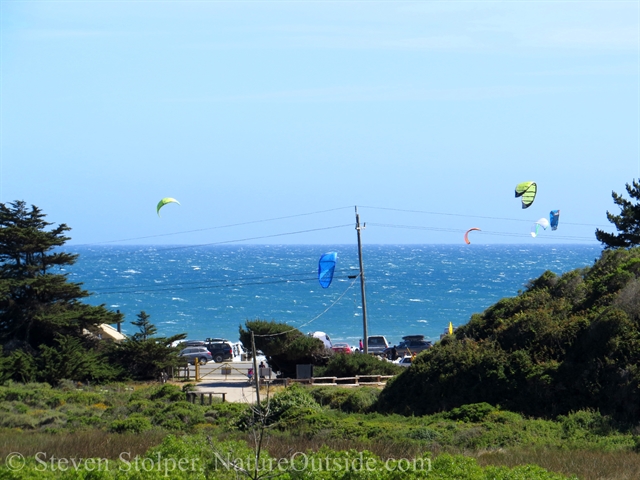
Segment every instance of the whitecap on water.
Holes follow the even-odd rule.
[[[428,323],[428,321],[426,320],[420,319],[422,320],[417,320],[418,323]]]
[[[409,301],[412,302],[422,302],[422,300],[420,299],[414,299],[410,298]]]

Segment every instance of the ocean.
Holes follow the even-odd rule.
[[[67,246],[66,251],[79,254],[78,262],[64,270],[70,281],[79,282],[92,295],[82,301],[125,313],[124,333],[132,334],[137,330],[130,323],[144,310],[163,337],[185,332],[189,339],[226,338],[233,342],[238,341],[238,327],[248,320],[260,319],[286,323],[305,332],[324,331],[335,341],[356,345],[363,334],[362,302],[357,245],[235,245],[224,246]],[[398,343],[403,335],[419,334],[436,341],[451,321],[455,327],[467,323],[473,313],[480,313],[502,298],[514,296],[526,288],[527,282],[550,270],[558,274],[593,264],[603,249],[598,245],[363,245],[363,258],[369,335],[385,335],[390,343]],[[333,282],[325,290],[318,282],[318,261],[322,253],[337,252],[338,256]]]

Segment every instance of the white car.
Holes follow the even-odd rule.
[[[397,364],[400,366],[405,367],[410,367],[412,363],[412,357],[410,356],[406,356],[398,360]]]

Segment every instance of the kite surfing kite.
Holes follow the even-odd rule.
[[[166,197],[162,199],[161,199],[159,203],[157,205],[157,213],[159,217],[160,215],[160,209],[165,205],[169,203],[175,203],[179,205],[181,204],[175,199],[170,197]]]
[[[516,186],[515,193],[515,198],[522,197],[522,208],[525,209],[529,207],[533,202],[535,198],[537,191],[537,186],[535,182],[528,181],[520,183]]]
[[[480,229],[475,227],[466,231],[464,235],[464,240],[466,244],[470,244],[471,243],[468,238],[468,236],[469,232],[474,231],[480,231]]]
[[[552,210],[550,213],[550,225],[552,230],[556,230],[558,226],[560,211],[561,210]]]
[[[549,226],[549,222],[547,219],[543,217],[536,221],[533,225],[531,229],[531,236],[535,238],[538,234],[541,228],[545,230]]]
[[[318,278],[320,285],[324,288],[328,288],[331,283],[335,269],[337,256],[337,252],[331,252],[322,255],[319,260],[318,273]]]

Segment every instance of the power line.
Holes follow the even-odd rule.
[[[308,271],[303,273],[294,273],[283,275],[258,276],[241,278],[229,280],[203,280],[191,282],[182,282],[164,286],[150,284],[144,285],[137,285],[125,287],[126,291],[121,291],[123,287],[114,287],[98,288],[95,290],[96,294],[105,294],[128,293],[144,292],[162,290],[183,290],[207,288],[232,287],[246,285],[256,285],[267,284],[317,280],[317,275]],[[349,278],[349,274],[337,275],[334,274],[334,278]],[[298,279],[287,278],[289,277],[299,277],[304,275],[308,278]],[[260,281],[250,282],[254,280],[268,280],[273,278],[274,281]],[[346,272],[350,270],[343,270],[340,272]]]
[[[362,206],[362,208],[368,208],[376,210],[382,210],[395,211],[409,213],[417,213],[434,215],[451,216],[471,218],[475,218],[497,220],[515,221],[531,223],[531,220],[499,217],[483,216],[450,213],[415,210],[392,208],[369,206]],[[607,227],[603,225],[588,224],[567,222],[563,221],[562,223],[566,225],[588,226],[595,227]]]
[[[319,318],[327,312],[332,308],[345,296],[348,291],[352,288],[359,276],[358,274],[351,283],[339,297],[328,307],[322,312],[307,322],[302,324],[298,326],[282,332],[271,334],[261,334],[263,335],[254,334],[255,337],[273,337],[286,334],[290,332],[307,326]]]
[[[390,228],[437,231],[460,233],[467,232],[463,229],[454,229],[435,227],[416,226],[406,225],[382,224],[370,222],[368,225]],[[508,236],[524,238],[528,238],[531,236],[523,233],[505,232],[495,232],[483,230],[476,233],[479,235],[483,234],[487,235],[502,236]],[[589,237],[563,236],[554,234],[553,238],[549,237],[540,237],[538,238],[551,239],[559,239],[576,240],[593,242],[593,238]]]
[[[163,291],[180,291],[195,290],[219,288],[238,287],[244,286],[263,285],[283,283],[302,282],[315,281],[318,277],[311,277],[303,279],[286,279],[276,280],[269,282],[257,282],[235,283],[215,285],[204,285],[184,288],[180,288],[176,286],[171,286],[145,289],[135,288],[129,290],[115,291],[96,293],[96,295],[126,294],[129,293],[139,293]],[[344,278],[342,277],[333,277],[336,278]]]
[[[219,245],[261,239],[278,237],[312,232],[326,230],[348,227],[354,226],[351,223],[349,224],[338,225],[327,227],[323,227],[298,231],[275,234],[231,240],[203,244],[179,246],[157,249],[157,251],[163,251],[208,246]]]
[[[346,224],[310,229],[274,234],[252,237],[214,242],[202,244],[188,245],[183,245],[163,248],[153,247],[153,252],[158,252],[189,249],[201,247],[220,245],[268,238],[272,238],[306,233],[349,227],[353,225],[351,224]],[[135,254],[148,253],[148,250],[140,250],[133,252],[122,252],[121,255],[131,255]],[[81,246],[89,246],[95,244],[82,244]],[[117,251],[114,255],[118,255]]]
[[[123,239],[103,241],[99,242],[84,244],[79,244],[75,246],[85,246],[109,243],[113,243],[145,239],[162,237],[178,235],[205,231],[219,229],[234,227],[280,220],[300,217],[336,211],[351,208],[351,206],[347,207],[340,207],[324,210],[278,217],[266,219],[249,221],[232,224],[223,225],[185,231],[175,232]]]

